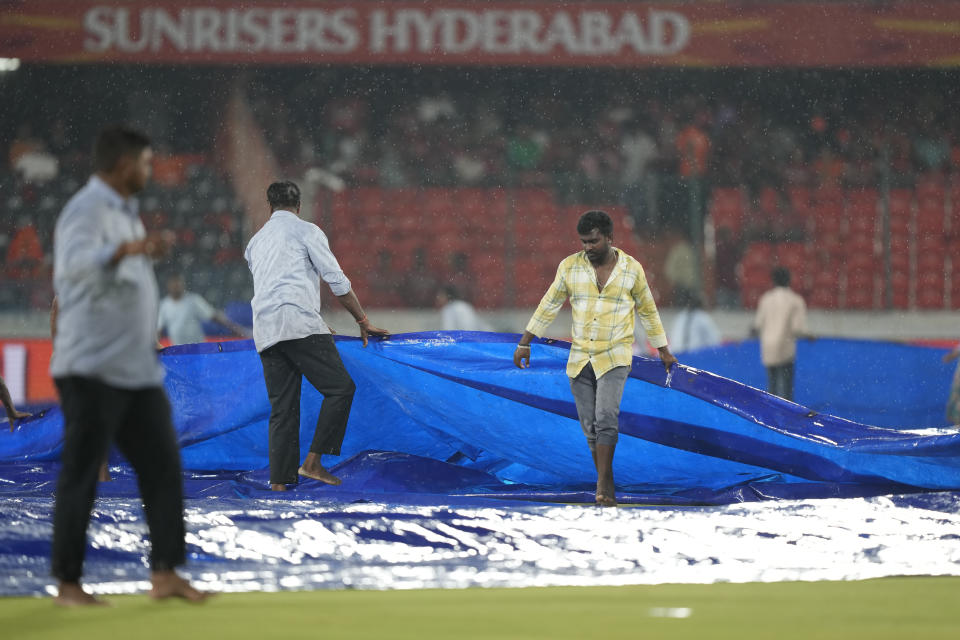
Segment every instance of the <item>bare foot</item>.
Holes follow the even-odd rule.
[[[288,488],[286,484],[281,484],[273,483],[275,484],[271,484],[271,490],[274,491],[288,491]]]
[[[598,480],[595,498],[595,502],[597,506],[608,507],[613,507],[617,506],[617,502],[615,498],[615,490],[606,483]]]
[[[112,480],[110,475],[108,466],[105,461],[101,466],[99,471],[98,478],[98,482],[108,482]]]
[[[61,582],[58,587],[58,594],[54,599],[54,603],[58,606],[65,607],[88,606],[110,606],[108,602],[99,599],[85,591],[78,582]]]
[[[596,505],[603,507],[614,507],[619,506],[615,498],[615,497],[602,494],[596,494]]]
[[[200,591],[191,586],[189,582],[178,575],[173,571],[158,571],[153,573],[151,577],[152,587],[150,591],[150,597],[157,600],[172,598],[180,598],[195,603],[204,602],[211,594]]]
[[[336,486],[342,483],[341,479],[331,474],[321,466],[318,465],[308,468],[307,468],[306,464],[298,469],[298,474],[302,476],[320,481],[327,484]]]

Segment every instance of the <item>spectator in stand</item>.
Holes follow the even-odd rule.
[[[635,228],[644,228],[654,231],[659,228],[659,220],[655,219],[656,209],[650,203],[651,188],[647,183],[650,175],[648,169],[651,163],[657,158],[658,150],[655,139],[637,120],[626,123],[621,143],[621,152],[623,159],[621,177],[622,201],[633,220]]]
[[[669,336],[674,353],[680,353],[721,345],[721,335],[718,327],[709,314],[702,307],[700,296],[694,292],[684,291],[674,301],[681,309],[674,319]]]
[[[13,432],[15,428],[16,422],[18,420],[30,417],[30,413],[20,411],[16,409],[8,389],[2,376],[0,376],[0,401],[3,405],[9,424],[10,431]]]
[[[946,418],[951,425],[956,425],[960,428],[960,365],[958,365],[954,374],[946,407]],[[957,360],[960,355],[960,345],[959,345],[943,357],[943,361],[947,363]]]
[[[689,226],[694,223],[698,230],[702,224],[706,203],[706,181],[711,143],[706,131],[709,115],[705,109],[700,109],[682,130],[677,135],[675,143],[679,162],[678,172],[685,191],[685,208],[681,217],[689,223],[682,228],[693,228]]]
[[[36,227],[26,215],[20,221],[7,250],[6,262],[7,276],[14,278],[32,278],[39,275],[44,263],[44,253]]]
[[[716,306],[722,309],[735,309],[740,307],[740,300],[737,270],[742,255],[742,243],[729,227],[719,227],[716,233],[716,248],[714,270],[716,302]]]
[[[435,304],[441,309],[441,329],[445,331],[489,331],[489,326],[481,320],[473,306],[468,302],[462,299],[457,289],[447,284],[438,291]]]
[[[768,376],[768,392],[790,401],[793,401],[796,351],[796,343],[798,338],[814,339],[808,332],[806,322],[806,305],[802,297],[790,288],[791,273],[786,268],[778,267],[773,270],[771,275],[774,287],[762,295],[759,301],[753,324],[753,332],[759,336],[762,362],[766,368]]]
[[[664,276],[671,287],[671,297],[674,301],[685,294],[700,291],[700,279],[698,271],[699,264],[694,247],[682,232],[675,240],[667,254],[663,269]]]
[[[167,278],[167,294],[160,302],[158,321],[158,336],[165,332],[173,345],[200,343],[205,341],[205,333],[201,323],[212,320],[220,324],[237,336],[249,336],[247,329],[230,320],[223,312],[214,308],[201,295],[186,291],[183,275],[177,274]]]

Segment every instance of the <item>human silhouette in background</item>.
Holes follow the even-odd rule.
[[[489,331],[489,326],[481,320],[474,307],[468,302],[462,299],[457,288],[451,285],[446,285],[437,292],[436,305],[440,308],[441,316],[441,329],[445,331]]]
[[[235,336],[248,336],[247,330],[229,319],[223,312],[214,308],[200,295],[186,290],[185,281],[182,275],[176,274],[167,279],[167,294],[160,302],[158,321],[158,332],[166,332],[172,345],[199,343],[206,341],[202,323],[206,321],[213,320],[231,331]]]
[[[958,364],[953,377],[946,409],[946,417],[949,423],[953,425],[960,425],[960,364]],[[947,363],[957,360],[960,355],[960,345],[959,345],[943,357],[943,361]]]
[[[675,303],[682,308],[674,318],[669,335],[673,350],[678,353],[721,345],[721,334],[716,324],[708,313],[703,309],[700,297],[697,293],[686,290],[679,290],[675,297]]]
[[[815,339],[807,330],[806,317],[806,304],[802,297],[790,288],[791,276],[789,270],[783,267],[776,267],[771,274],[774,286],[760,297],[754,320],[753,331],[759,337],[762,363],[766,367],[768,378],[768,392],[790,401],[793,400],[796,351],[797,338]]]

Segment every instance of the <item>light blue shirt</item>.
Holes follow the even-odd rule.
[[[316,225],[303,220],[290,211],[278,210],[251,239],[246,247],[245,256],[253,277],[254,295],[252,300],[253,320],[253,337],[257,351],[261,352],[278,342],[302,338],[310,335],[331,333],[321,316],[320,280],[326,282],[334,295],[340,296],[350,292],[351,284],[332,253],[326,236]]]
[[[53,377],[76,376],[92,377],[113,386],[132,389],[160,386],[165,374],[156,353],[158,291],[152,260],[143,255],[126,256],[116,266],[108,263],[121,244],[144,238],[146,233],[138,214],[136,199],[125,199],[99,178],[94,175],[85,186],[69,200],[58,218],[54,235],[54,286],[58,299],[59,311],[50,372]]]
[[[205,341],[205,334],[202,323],[211,319],[216,315],[216,311],[201,295],[186,291],[178,300],[168,296],[162,299],[159,306],[158,329],[165,330],[173,345],[200,343]]]

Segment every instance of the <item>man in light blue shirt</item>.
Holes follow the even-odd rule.
[[[339,455],[355,390],[355,384],[342,363],[329,328],[321,316],[320,281],[325,281],[338,300],[357,320],[364,347],[370,335],[386,337],[389,333],[370,324],[347,278],[330,249],[326,236],[316,225],[299,218],[300,191],[296,184],[287,181],[272,183],[267,190],[267,200],[273,214],[248,243],[245,254],[254,282],[254,295],[252,300],[254,341],[261,358],[271,409],[269,428],[270,481],[272,490],[280,491],[297,482],[298,475],[336,486],[340,481],[321,465],[322,454]],[[309,453],[298,469],[300,449],[299,440],[301,378],[305,377],[324,397]]]
[[[51,369],[60,397],[64,423],[64,440],[55,502],[52,551],[52,573],[59,581],[56,603],[66,606],[103,604],[80,586],[89,519],[96,494],[98,471],[112,442],[117,444],[138,475],[151,540],[152,598],[179,597],[198,602],[206,597],[173,571],[185,561],[185,532],[179,450],[168,401],[162,386],[164,373],[156,352],[157,289],[152,260],[167,253],[173,241],[169,233],[147,233],[139,217],[134,195],[144,188],[150,176],[152,156],[149,141],[143,134],[123,127],[112,127],[101,132],[94,147],[95,176],[66,204],[56,224],[54,239],[54,282],[59,308]]]
[[[158,322],[158,328],[161,333],[165,331],[172,345],[200,343],[205,341],[206,336],[203,327],[203,322],[213,320],[228,329],[237,336],[248,336],[246,329],[232,321],[222,312],[216,309],[199,294],[186,291],[183,275],[175,274],[167,280],[167,295],[160,302]]]

